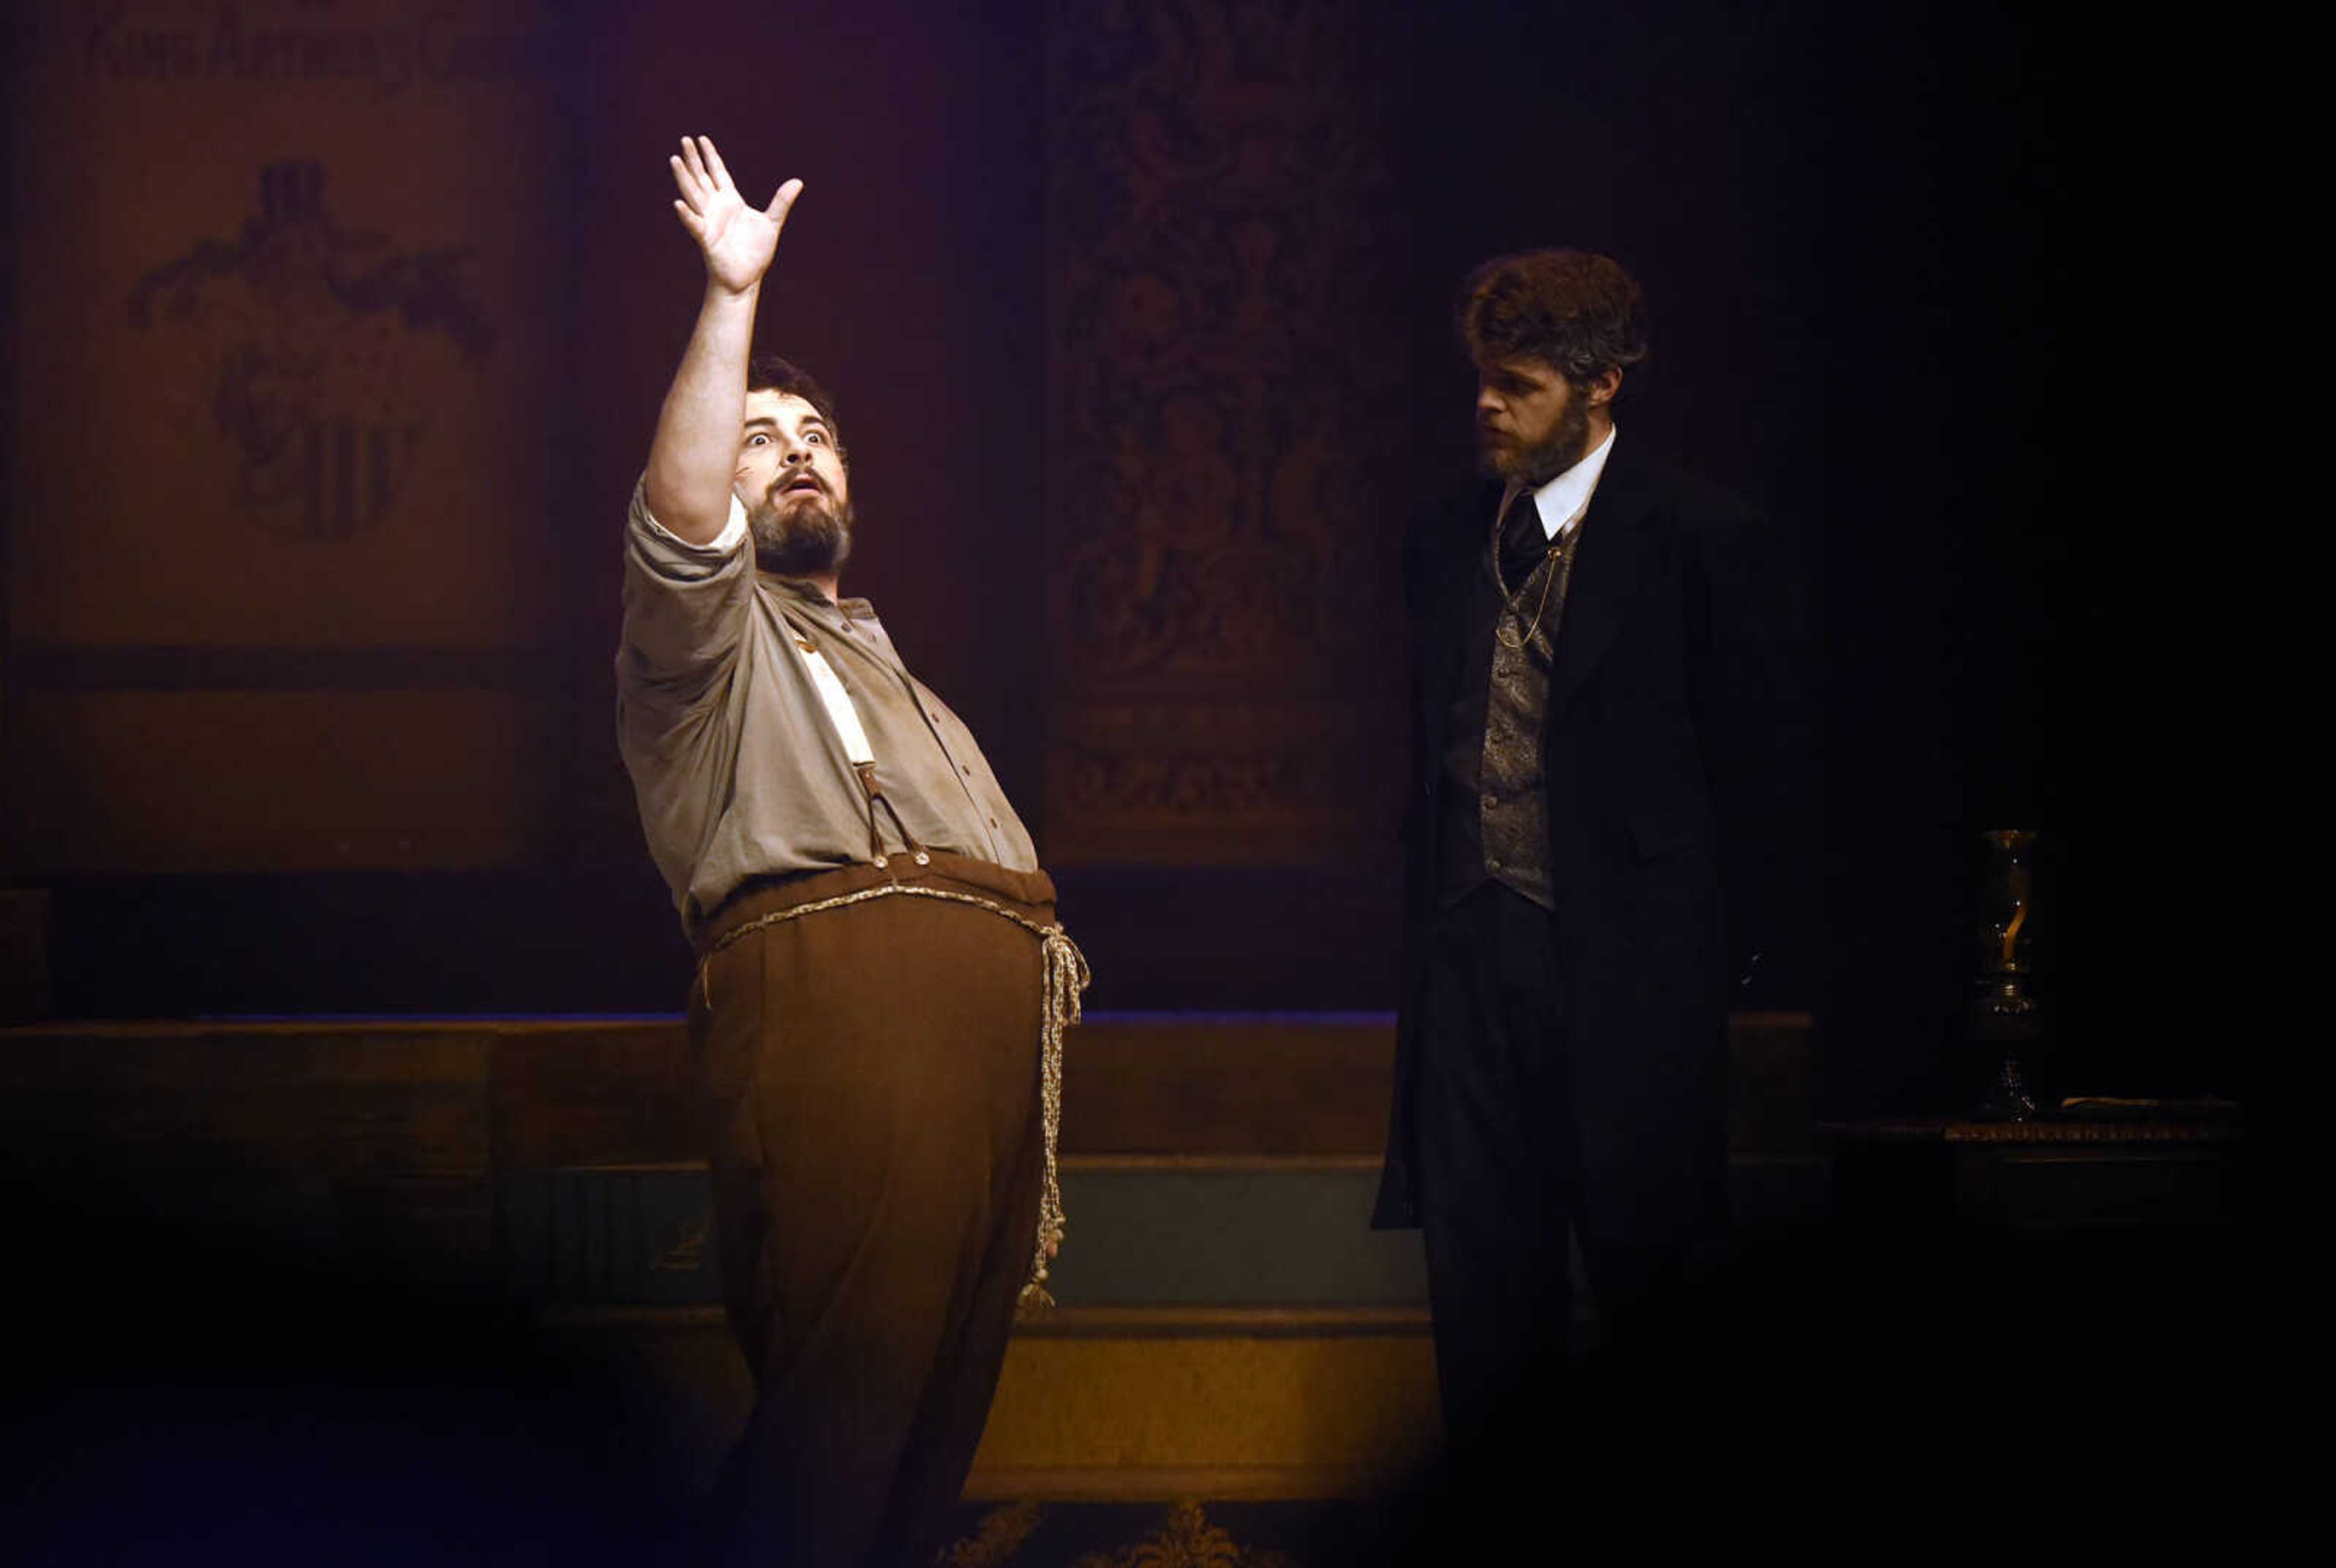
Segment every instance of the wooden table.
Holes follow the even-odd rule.
[[[2240,1217],[2243,1126],[2235,1115],[2124,1120],[2057,1118],[2012,1123],[1943,1118],[1821,1124],[1820,1135],[1835,1159],[1835,1216],[1848,1225],[1899,1227],[1942,1223],[2016,1233],[2161,1229],[2190,1231],[2229,1228]]]

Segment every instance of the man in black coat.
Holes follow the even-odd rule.
[[[1465,1444],[1581,1345],[1584,1324],[1619,1332],[1686,1283],[1728,1233],[1726,1018],[1813,851],[1802,787],[1812,743],[1805,697],[1806,599],[1784,540],[1746,504],[1671,471],[1615,429],[1614,401],[1647,349],[1640,288],[1612,260],[1572,251],[1540,251],[1487,261],[1467,281],[1459,326],[1480,377],[1476,422],[1487,486],[1412,531],[1405,545],[1415,728],[1405,857],[1405,972],[1394,1114],[1376,1224],[1424,1226],[1447,1430]]]

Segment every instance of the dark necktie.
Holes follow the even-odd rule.
[[[1543,528],[1532,492],[1521,492],[1505,511],[1500,533],[1501,579],[1512,595],[1519,589],[1548,553],[1551,541]]]

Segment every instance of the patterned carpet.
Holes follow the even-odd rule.
[[[964,1507],[963,1534],[936,1560],[942,1568],[1327,1568],[1357,1561],[1357,1548],[1370,1534],[1377,1510],[1354,1502],[1207,1503],[1188,1500],[1171,1503],[1114,1504],[1022,1502]]]

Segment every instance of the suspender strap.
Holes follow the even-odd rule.
[[[858,769],[872,768],[875,757],[848,694],[830,664],[812,641],[796,633],[791,638],[807,667],[832,726],[842,743],[849,761]]]
[[[870,860],[880,867],[885,864],[877,810],[880,805],[891,816],[901,840],[920,864],[927,863],[928,856],[907,829],[896,807],[885,797],[876,777],[874,755],[850,697],[839,677],[813,643],[797,633],[791,638],[806,667],[832,725],[841,741],[867,800],[870,829]]]

